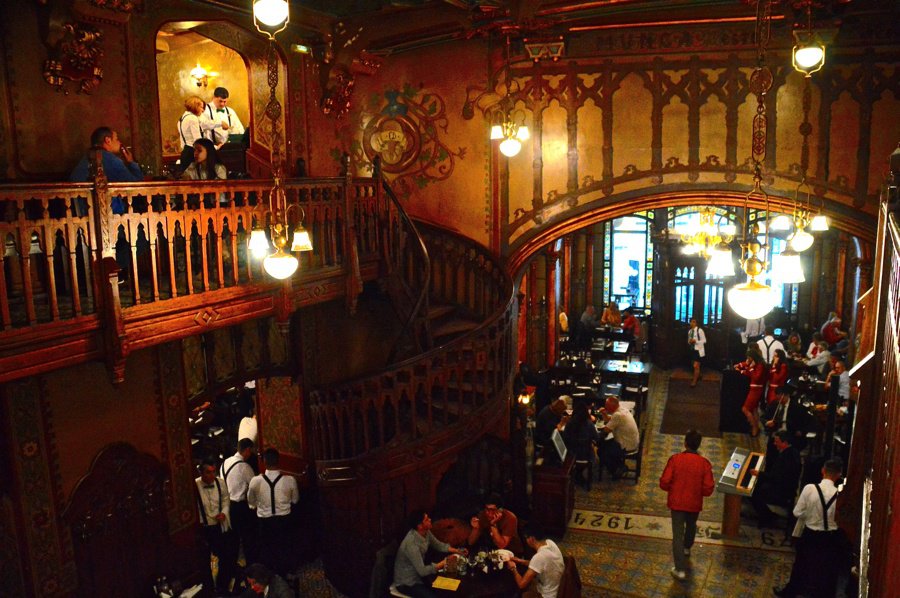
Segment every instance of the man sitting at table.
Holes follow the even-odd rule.
[[[809,368],[814,368],[819,375],[824,375],[831,360],[831,354],[828,348],[828,344],[824,341],[820,341],[818,345],[818,351],[815,356],[809,359],[805,360],[805,365]]]
[[[483,501],[483,508],[478,515],[471,519],[471,530],[468,540],[469,546],[475,546],[479,544],[490,544],[492,548],[509,550],[516,554],[522,554],[523,548],[518,535],[518,517],[512,512],[502,508],[501,500],[498,494],[491,494]]]
[[[580,348],[590,348],[591,343],[593,338],[593,334],[599,325],[599,320],[593,305],[588,305],[585,309],[578,323],[576,343]]]
[[[407,523],[409,530],[400,545],[397,554],[394,565],[394,585],[398,591],[416,598],[429,598],[437,596],[423,581],[425,577],[435,574],[446,566],[447,562],[446,558],[438,562],[426,565],[424,561],[425,554],[429,548],[442,553],[456,554],[462,552],[436,539],[432,533],[432,522],[428,514],[423,510],[414,510],[407,517]]]
[[[537,458],[543,456],[537,453],[542,448],[551,445],[551,436],[554,429],[558,426],[566,412],[567,400],[568,396],[564,395],[549,405],[545,407],[537,414],[534,433],[535,457]]]
[[[824,385],[826,389],[830,389],[833,380],[837,378],[838,384],[838,394],[841,400],[845,403],[849,400],[850,390],[850,381],[849,374],[843,361],[836,361],[831,371],[827,374]]]
[[[775,445],[775,433],[782,431],[786,432],[791,438],[791,444],[799,451],[806,447],[806,432],[810,424],[810,414],[800,401],[792,396],[797,390],[793,384],[784,384],[777,389],[776,393],[777,401],[767,407],[764,423],[765,431],[770,437],[767,445],[766,462],[772,464],[779,452]]]
[[[619,399],[610,395],[605,402],[605,407],[599,410],[605,424],[598,431],[607,434],[612,433],[612,438],[607,438],[601,442],[599,449],[600,469],[600,475],[604,466],[612,475],[614,479],[620,479],[625,471],[624,462],[625,454],[638,449],[640,441],[639,430],[632,414],[629,410],[620,408]]]
[[[537,580],[532,588],[522,596],[538,596],[542,598],[556,598],[565,568],[563,556],[558,546],[535,526],[529,525],[525,532],[526,544],[535,551],[535,555],[528,561],[515,557],[507,561],[507,566],[513,573],[517,586],[523,590],[529,587],[533,580]],[[520,575],[515,564],[527,565],[528,569],[524,575]]]
[[[792,444],[791,435],[786,431],[775,432],[774,439],[775,448],[778,452],[772,462],[767,460],[765,471],[751,470],[750,474],[758,476],[756,487],[751,497],[751,502],[758,517],[759,528],[770,527],[775,517],[774,513],[769,509],[768,505],[775,505],[783,507],[789,510],[793,504],[797,490],[802,467],[800,453]]]

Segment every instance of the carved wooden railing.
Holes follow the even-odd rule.
[[[395,365],[376,375],[308,393],[310,445],[316,462],[324,527],[329,530],[323,546],[323,560],[329,579],[348,595],[362,595],[369,578],[358,575],[374,562],[375,551],[402,531],[403,518],[411,508],[433,506],[435,488],[457,455],[492,431],[503,437],[508,429],[511,384],[515,363],[514,331],[516,322],[513,284],[499,263],[482,247],[451,232],[417,222],[431,255],[429,297],[480,319],[480,325],[463,336]],[[419,255],[414,247],[404,247],[406,259],[413,260]]]
[[[288,202],[302,207],[314,250],[301,254],[299,271],[284,285],[263,274],[260,262],[249,255],[246,240],[253,226],[266,222],[271,180],[105,183],[99,176],[95,183],[0,186],[0,266],[0,337],[7,349],[0,354],[0,380],[30,373],[3,362],[39,345],[44,352],[60,340],[59,335],[85,335],[70,346],[65,363],[111,355],[120,364],[130,350],[198,332],[190,326],[219,326],[273,314],[285,321],[294,308],[347,295],[353,309],[364,279],[378,278],[395,233],[395,207],[387,201],[377,180],[342,177],[285,180]],[[48,363],[56,358],[44,355],[37,362]],[[102,342],[96,338],[102,326],[106,338]],[[167,328],[165,319],[180,320]]]

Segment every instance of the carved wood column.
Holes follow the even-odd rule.
[[[535,333],[535,328],[534,323],[538,321],[539,317],[538,293],[536,288],[537,272],[537,265],[536,260],[532,260],[529,266],[527,277],[527,283],[526,300],[528,305],[527,334],[526,362],[530,365],[535,365],[539,362],[533,359],[536,352],[537,339]]]
[[[850,314],[845,308],[844,300],[845,298],[846,274],[849,245],[849,240],[842,232],[838,240],[837,262],[835,270],[836,274],[835,289],[835,309],[839,311],[843,317],[849,319]]]
[[[522,278],[517,295],[518,305],[517,338],[517,350],[518,362],[527,362],[528,332],[527,323],[529,314],[526,287],[528,278],[526,273]]]
[[[571,306],[571,280],[572,258],[572,239],[570,235],[566,235],[563,239],[563,248],[561,260],[562,284],[562,302],[560,309],[565,312],[569,317],[573,316],[570,312]]]
[[[558,343],[557,312],[557,288],[556,265],[560,254],[551,246],[546,253],[546,286],[547,308],[546,331],[546,365],[551,366],[555,363]]]
[[[594,305],[594,242],[595,236],[593,231],[589,231],[586,236],[585,251],[585,297],[586,305]],[[599,311],[603,311],[602,306],[594,306],[601,308]]]

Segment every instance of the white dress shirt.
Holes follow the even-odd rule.
[[[189,111],[185,111],[179,120],[177,126],[179,133],[180,146],[182,150],[186,147],[193,147],[197,140],[204,137],[203,132],[221,128],[221,124],[206,117],[204,113],[198,116]]]
[[[822,505],[815,484],[808,484],[803,489],[793,511],[794,516],[802,520],[807,528],[816,531],[825,531]],[[826,478],[819,484],[827,504],[838,490],[832,481]],[[828,531],[837,530],[837,525],[835,521],[836,501],[828,507]]]
[[[296,481],[292,475],[284,474],[279,470],[269,469],[263,474],[255,476],[250,482],[247,496],[249,506],[256,510],[258,518],[266,518],[274,516],[282,516],[290,514],[291,505],[299,502],[299,491]],[[275,486],[275,510],[274,514],[272,508],[270,484],[263,479],[265,477],[271,482],[277,479],[280,474],[282,476]]]
[[[639,447],[640,439],[639,431],[633,416],[630,411],[620,406],[610,417],[605,426],[613,435],[613,437],[626,452],[634,451]]]
[[[239,502],[246,501],[249,484],[254,476],[254,472],[251,466],[245,462],[239,453],[237,453],[225,460],[220,469],[220,473],[226,484],[231,501]]]
[[[701,357],[705,357],[705,347],[706,339],[704,331],[699,326],[695,329],[693,328],[689,329],[688,338],[694,340],[692,347],[698,354]]]
[[[227,106],[221,109],[217,109],[213,104],[207,104],[204,113],[210,120],[218,122],[227,122],[229,127],[227,131],[220,128],[215,129],[212,133],[214,137],[213,140],[217,148],[228,141],[229,134],[243,134],[245,129],[240,119],[232,108]]]
[[[757,345],[763,358],[767,364],[771,364],[777,349],[785,350],[782,341],[776,339],[771,335],[767,335],[757,341]]]
[[[201,477],[196,477],[195,482],[197,487],[200,504],[198,504],[198,512],[201,525],[220,525],[223,531],[230,530],[230,500],[226,485],[222,478],[217,477],[212,484],[206,486]],[[221,522],[216,520],[216,516],[221,513],[225,514],[225,519]]]

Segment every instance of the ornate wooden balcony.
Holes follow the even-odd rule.
[[[3,241],[0,297],[0,382],[91,359],[106,359],[116,380],[123,376],[124,359],[133,350],[250,319],[274,315],[283,323],[297,307],[347,296],[352,308],[363,281],[376,278],[384,267],[384,258],[396,253],[396,208],[385,198],[378,180],[337,177],[288,180],[284,183],[289,203],[302,207],[314,250],[301,254],[299,271],[284,284],[268,277],[246,248],[251,228],[267,222],[271,180],[195,182],[93,183],[0,186],[0,237]]]

